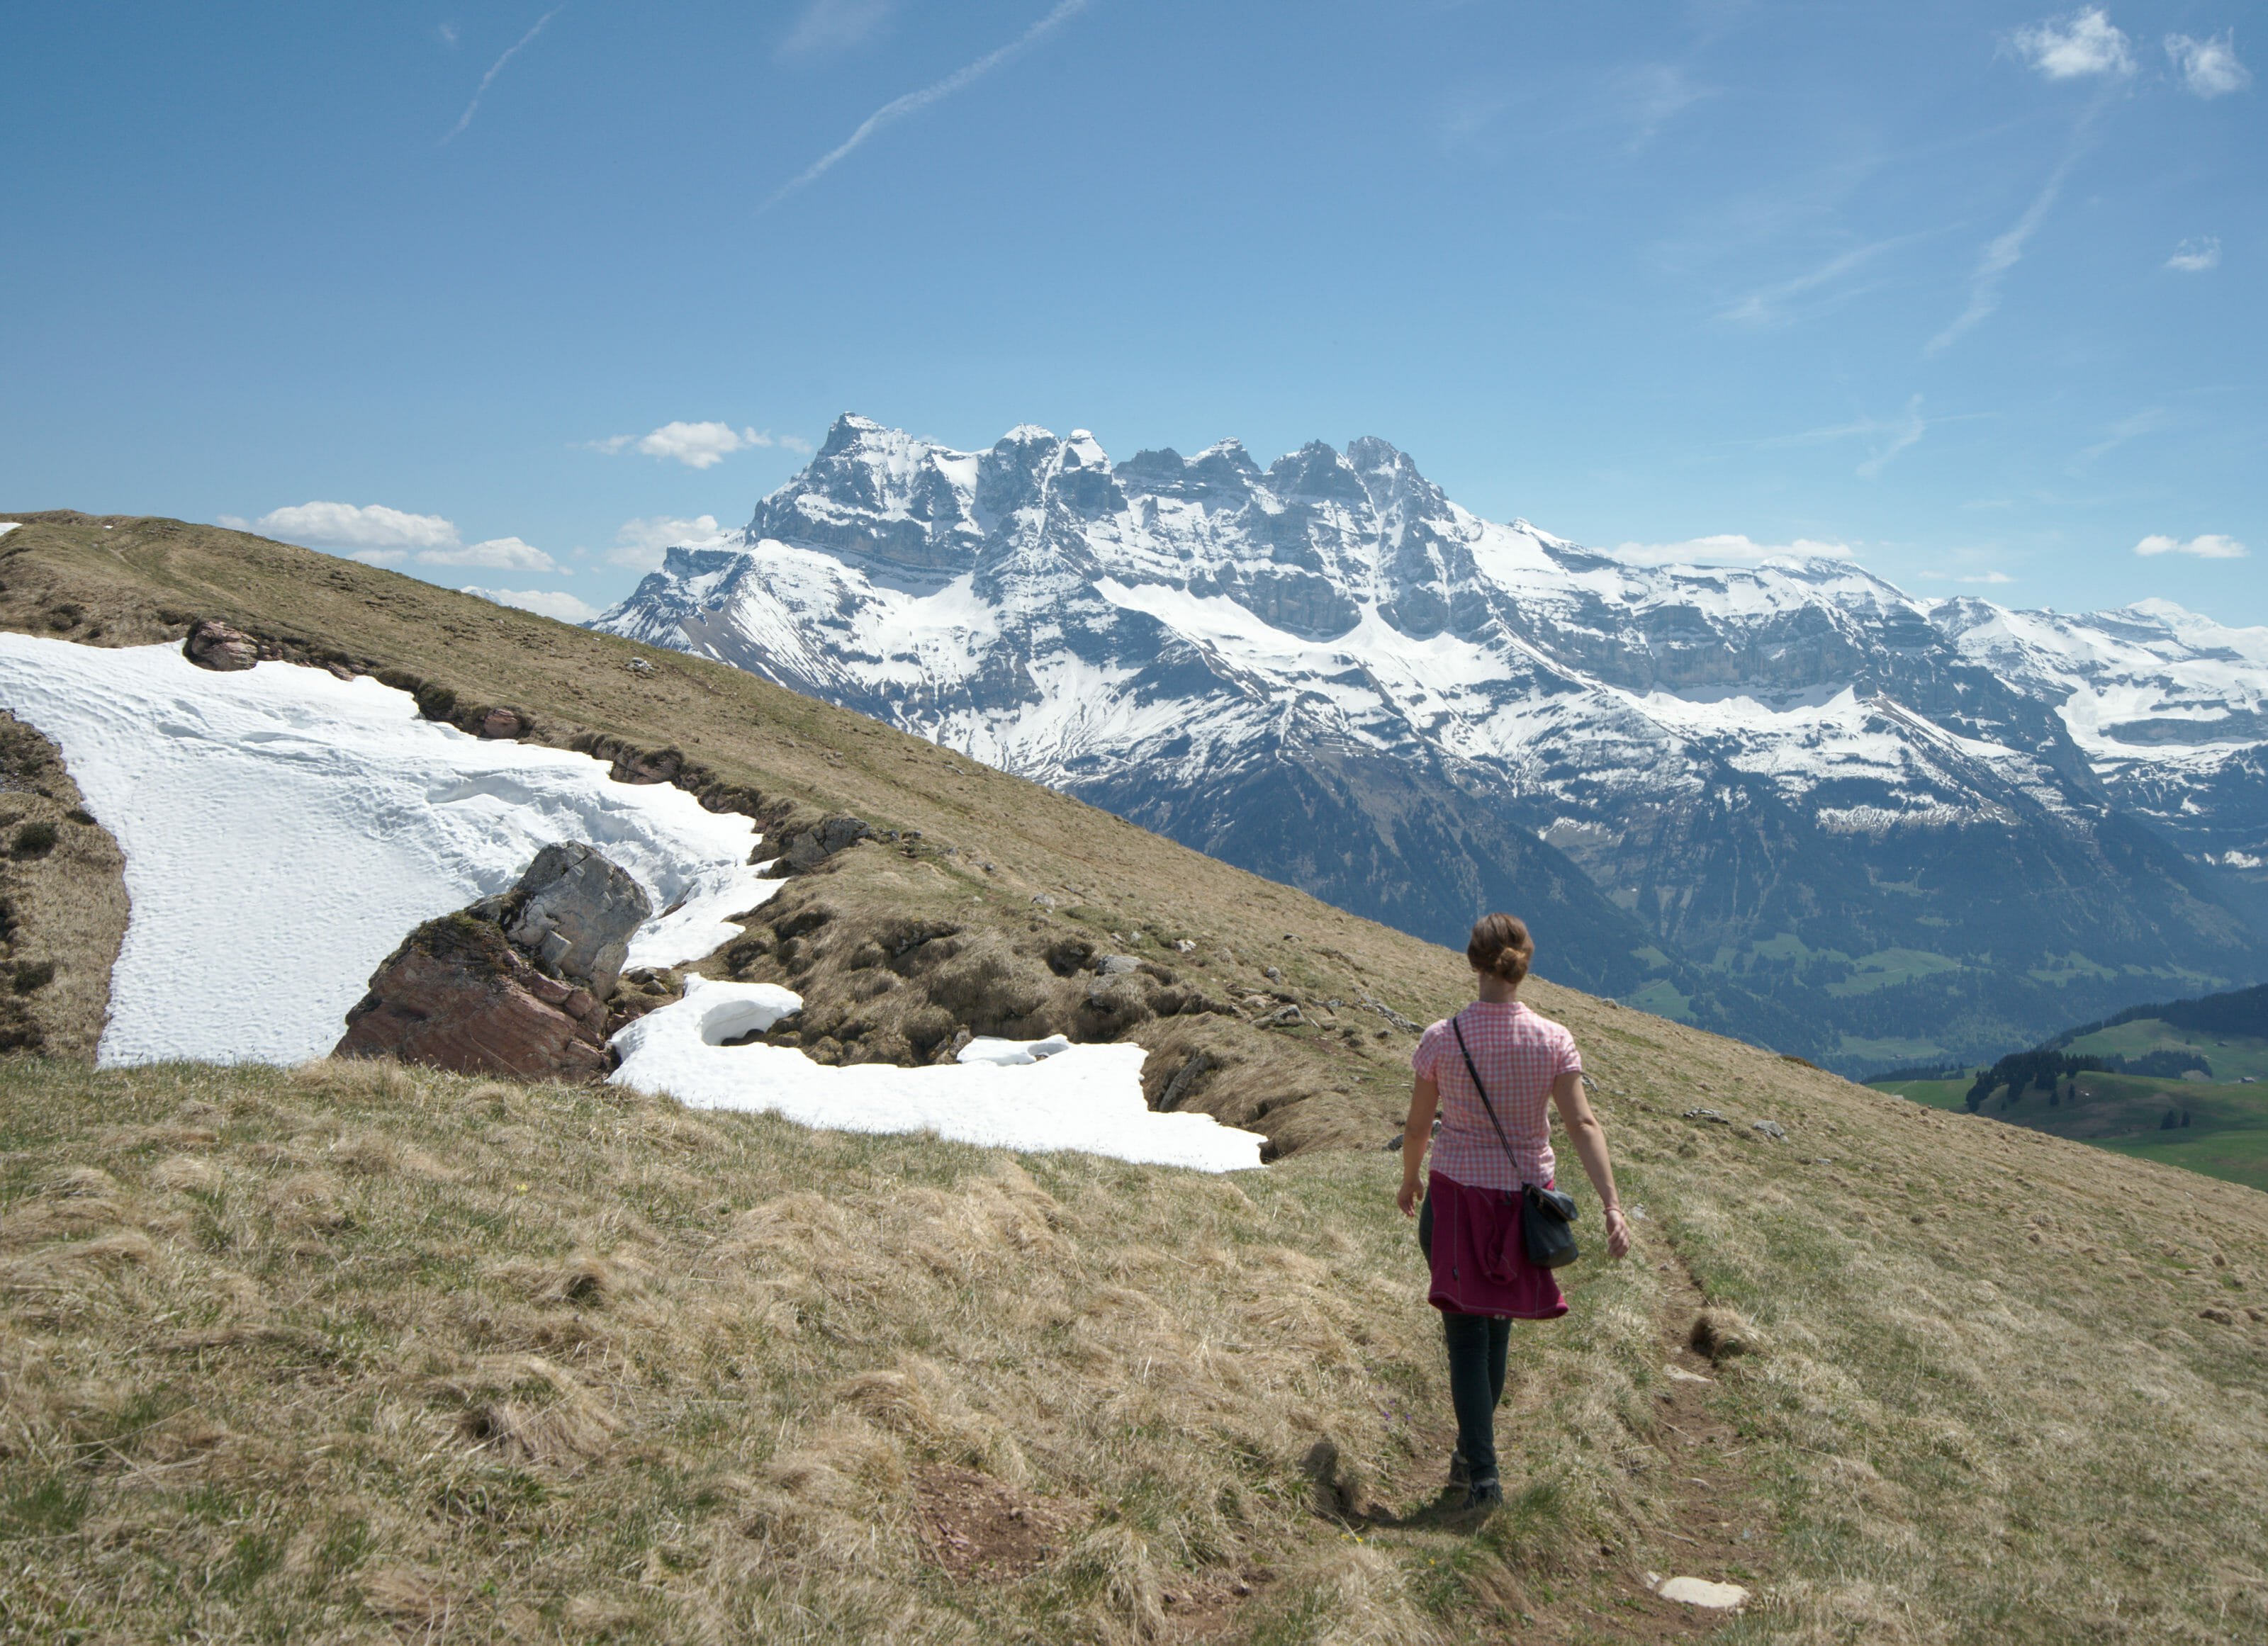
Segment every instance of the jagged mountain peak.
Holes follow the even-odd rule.
[[[2235,910],[2268,917],[2268,633],[2227,630],[2164,604],[2083,617],[1913,598],[1845,555],[1781,556],[1755,566],[1651,566],[1462,510],[1387,440],[1312,441],[1262,469],[1237,440],[1111,459],[1091,433],[1020,425],[984,450],[962,452],[846,415],[806,470],[763,501],[745,533],[681,550],[596,626],[733,662],[1080,795],[1183,841],[1422,935],[1450,941],[1484,902],[1520,908],[1549,938],[1550,974],[1853,1068],[1894,1040],[1903,1061],[2037,1036],[2165,987],[2174,970],[2235,981],[2268,966],[2268,949]]]

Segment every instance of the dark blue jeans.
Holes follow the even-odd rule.
[[[1493,1433],[1493,1413],[1501,1400],[1506,1373],[1510,1319],[1502,1318],[1443,1312],[1441,1315],[1449,1367],[1452,1400],[1458,1428],[1458,1451],[1466,1462],[1469,1479],[1475,1485],[1498,1480],[1499,1473]],[[1432,1210],[1430,1195],[1421,1206],[1417,1233],[1421,1250],[1430,1261]]]

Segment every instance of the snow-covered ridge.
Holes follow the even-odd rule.
[[[1816,913],[1936,923],[1870,938],[1882,945],[1999,952],[2010,932],[1962,934],[1983,905],[1973,895],[1925,911],[1911,866],[1873,892],[1873,869],[1842,851],[1929,850],[1975,865],[2002,856],[2037,865],[2043,897],[2090,878],[2126,929],[2158,931],[2167,966],[2195,939],[2251,965],[2221,896],[2233,863],[2268,855],[2268,632],[2228,630],[2160,601],[2078,619],[1913,597],[1843,556],[1790,557],[1752,566],[1647,566],[1583,547],[1523,520],[1489,522],[1454,503],[1385,440],[1307,445],[1263,467],[1236,441],[1111,460],[1091,437],[1020,425],[986,451],[959,452],[846,416],[803,473],[762,502],[735,540],[684,548],[592,626],[731,663],[1090,799],[1240,863],[1437,939],[1452,936],[1462,891],[1425,892],[1487,882],[1489,864],[1400,869],[1417,783],[1428,816],[1457,812],[1437,850],[1513,819],[1570,859],[1539,862],[1506,890],[1582,878],[1648,929],[1608,935],[1601,911],[1566,906],[1562,934],[1593,933],[1592,987],[1636,990],[1629,958],[1658,940],[1704,957],[1733,954]],[[2101,837],[2123,812],[2176,842],[2205,879],[2183,886]],[[1320,805],[1361,837],[1314,844],[1252,818],[1316,819]]]

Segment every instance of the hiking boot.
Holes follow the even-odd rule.
[[[1503,1491],[1499,1481],[1495,1477],[1471,1482],[1468,1488],[1463,1506],[1466,1512],[1484,1515],[1503,1503]]]
[[[1470,1466],[1460,1449],[1452,1451],[1449,1461],[1446,1485],[1447,1488],[1461,1495],[1470,1487]]]

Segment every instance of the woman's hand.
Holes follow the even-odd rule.
[[[1404,1216],[1414,1216],[1420,1199],[1420,1186],[1415,1179],[1405,1177],[1396,1194],[1396,1204]]]
[[[1631,1249],[1632,1237],[1629,1223],[1623,1211],[1618,1207],[1609,1209],[1605,1214],[1609,1251],[1611,1257],[1618,1260],[1626,1256]]]

